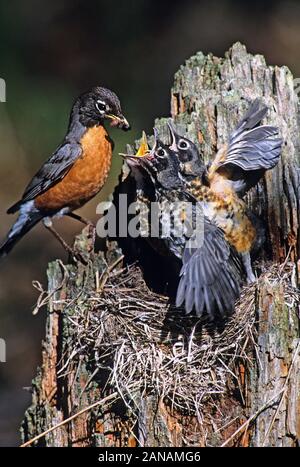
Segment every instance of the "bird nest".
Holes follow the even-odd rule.
[[[243,401],[243,390],[237,376],[237,368],[251,366],[255,353],[256,290],[260,285],[260,281],[283,282],[288,297],[297,292],[290,284],[290,270],[289,264],[279,271],[277,266],[271,266],[263,272],[257,283],[244,287],[234,313],[225,323],[213,323],[194,317],[185,315],[183,311],[171,307],[168,299],[149,290],[143,279],[140,269],[135,265],[124,267],[117,261],[118,265],[112,266],[96,280],[97,286],[95,291],[95,282],[91,281],[90,289],[85,285],[84,294],[66,301],[72,304],[72,313],[66,315],[69,322],[69,332],[72,336],[72,352],[62,370],[67,371],[70,363],[84,356],[91,368],[92,379],[105,377],[104,386],[110,391],[116,391],[130,409],[135,412],[139,404],[140,397],[154,393],[158,400],[164,400],[177,411],[202,418],[206,404],[215,403],[224,394],[238,390]]]

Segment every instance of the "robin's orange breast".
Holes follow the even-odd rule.
[[[82,206],[99,192],[102,188],[107,179],[111,165],[112,153],[112,144],[104,127],[99,126],[88,129],[81,140],[82,154],[69,171],[64,178],[44,193],[38,196],[35,200],[35,206],[40,209],[51,211],[69,207],[72,211]]]

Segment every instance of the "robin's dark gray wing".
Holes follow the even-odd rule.
[[[278,162],[280,155],[282,143],[282,138],[279,137],[278,128],[272,126],[265,125],[246,131],[235,137],[231,136],[226,159],[221,165],[223,167],[229,164],[233,164],[246,171],[263,169],[265,170],[272,169]]]
[[[43,193],[52,186],[62,179],[68,172],[74,163],[80,156],[82,152],[81,144],[73,142],[69,144],[69,142],[61,145],[43,165],[33,178],[26,188],[21,200],[16,203],[7,210],[7,213],[13,213],[19,210],[20,206],[26,202],[32,200],[37,196]]]
[[[221,174],[233,182],[233,187],[238,194],[242,196],[253,186],[257,183],[267,170],[271,169],[277,165],[281,152],[282,140],[279,136],[277,127],[266,125],[257,126],[266,114],[267,110],[266,106],[261,107],[258,99],[251,104],[250,108],[230,137],[227,149],[223,155],[219,160],[215,171]],[[217,154],[216,159],[219,159]]]
[[[184,304],[186,312],[189,313],[194,309],[197,315],[200,317],[205,310],[212,319],[219,313],[222,317],[233,310],[235,300],[239,297],[239,275],[237,267],[239,260],[226,241],[222,230],[205,218],[204,221],[204,232],[202,245],[197,248],[193,247],[187,244],[183,256],[183,265],[180,273],[181,277],[177,292],[176,302],[176,306],[180,306]]]
[[[261,120],[265,117],[268,111],[267,106],[261,104],[260,99],[255,99],[250,105],[249,109],[240,121],[231,136],[232,137],[240,135],[243,131],[251,130],[260,124]]]

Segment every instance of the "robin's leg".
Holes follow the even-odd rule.
[[[63,247],[71,256],[76,258],[77,259],[82,262],[85,262],[81,256],[75,253],[71,246],[66,243],[65,241],[54,228],[51,219],[47,217],[43,219],[43,223],[46,228],[51,232],[60,243]]]
[[[95,227],[93,223],[89,220],[85,218],[84,217],[72,212],[71,212],[64,214],[88,226],[92,226]]]
[[[73,254],[73,252],[72,247],[68,245],[65,241],[54,228],[51,219],[48,217],[47,217],[43,219],[43,223],[46,228],[50,231],[61,244],[66,251],[71,254]]]
[[[241,254],[242,258],[242,260],[245,270],[247,278],[247,283],[250,284],[256,281],[256,278],[252,269],[250,253],[248,251],[247,253],[243,253]]]

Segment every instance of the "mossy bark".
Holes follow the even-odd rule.
[[[219,412],[213,415],[207,410],[207,420],[200,420],[194,414],[180,413],[152,394],[140,394],[137,414],[133,413],[122,400],[90,410],[36,441],[33,445],[50,446],[184,446],[226,445],[237,446],[297,446],[300,438],[300,368],[299,345],[299,304],[293,296],[289,301],[280,283],[270,283],[267,278],[258,282],[255,299],[256,313],[255,344],[250,351],[251,362],[240,361],[234,369],[242,397],[237,397],[229,381],[227,394],[219,398]],[[244,46],[237,42],[223,58],[198,53],[187,61],[176,74],[171,96],[171,114],[191,138],[200,145],[207,161],[226,140],[250,101],[257,97],[262,98],[269,108],[267,122],[278,126],[284,141],[281,161],[248,196],[249,207],[266,221],[267,239],[262,256],[279,265],[289,260],[292,286],[298,287],[299,263],[299,107],[298,98],[294,91],[292,73],[285,67],[267,66],[263,57],[248,54]],[[66,364],[72,360],[72,314],[76,312],[71,301],[80,294],[83,307],[85,303],[85,284],[90,280],[93,288],[97,286],[97,279],[121,253],[118,249],[106,258],[103,253],[94,254],[90,238],[86,230],[77,245],[90,259],[88,266],[63,265],[57,261],[48,266],[49,297],[46,333],[42,355],[42,365],[34,382],[32,404],[25,414],[22,430],[24,442],[106,396],[114,389],[105,389],[105,377],[96,375],[85,353],[76,363]],[[214,418],[232,421],[219,432],[213,422]],[[165,130],[165,119],[156,122],[163,136]]]

